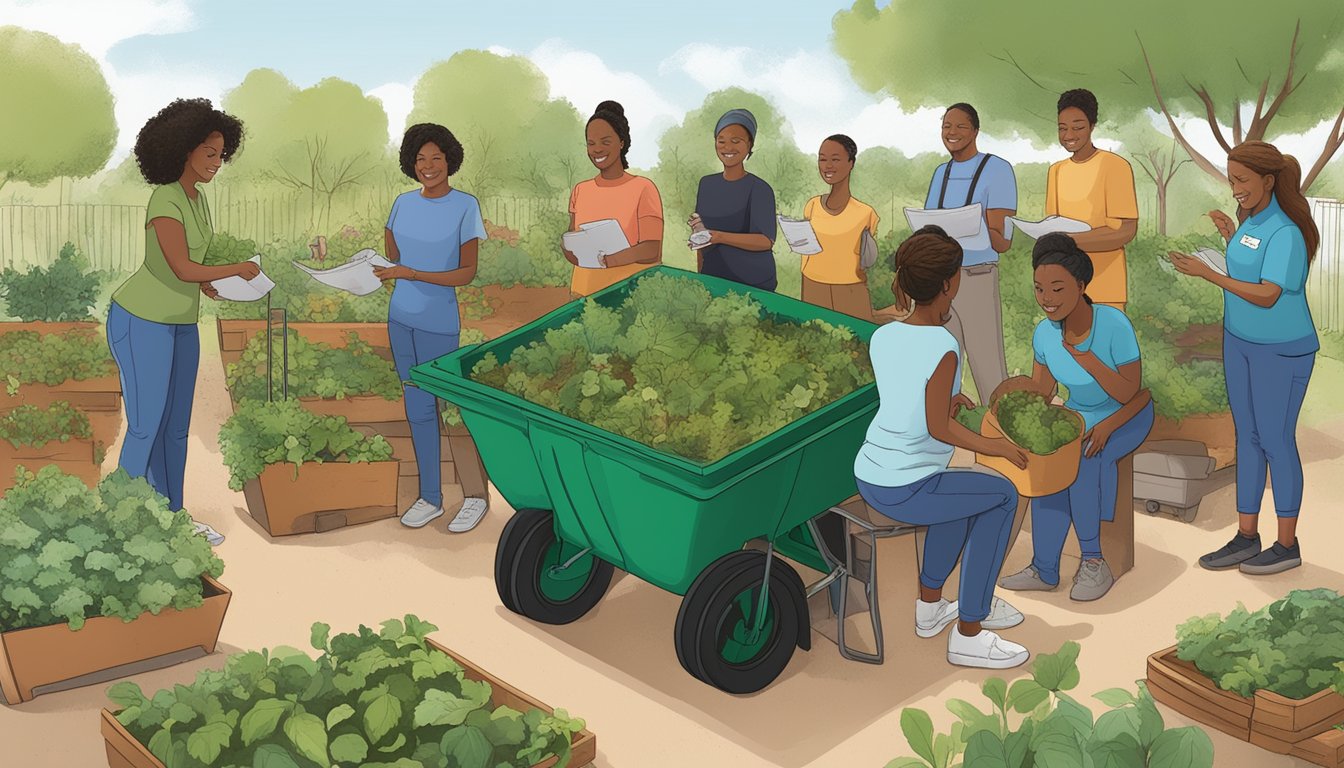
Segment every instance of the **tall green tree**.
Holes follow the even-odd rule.
[[[895,96],[906,109],[967,100],[1000,125],[1047,142],[1055,133],[1054,101],[1062,91],[1083,86],[1097,93],[1104,119],[1151,108],[1163,114],[1175,139],[1199,169],[1224,180],[1223,159],[1200,154],[1177,124],[1180,118],[1200,118],[1224,152],[1244,140],[1270,140],[1333,122],[1317,157],[1304,158],[1303,189],[1309,188],[1344,140],[1344,4],[1314,0],[1227,3],[1220,0],[1136,0],[1092,13],[1069,13],[1050,3],[1008,3],[980,0],[958,3],[954,12],[937,0],[893,0],[879,11],[874,0],[860,0],[834,17],[834,44],[862,88]]]
[[[112,93],[97,62],[76,45],[67,45],[50,35],[13,26],[0,26],[0,189],[11,180],[40,185],[62,176],[85,177],[98,172],[109,161],[117,136]]]

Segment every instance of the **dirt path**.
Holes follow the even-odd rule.
[[[719,693],[688,677],[677,663],[671,639],[679,598],[627,576],[618,578],[603,603],[588,618],[564,627],[541,627],[501,608],[491,576],[494,548],[509,511],[500,498],[478,530],[463,536],[448,535],[441,522],[421,531],[409,531],[392,520],[326,533],[271,541],[247,516],[241,494],[230,491],[216,445],[217,428],[228,413],[213,326],[202,326],[202,358],[189,461],[188,507],[229,537],[219,551],[227,565],[222,581],[235,592],[221,636],[221,654],[132,678],[148,690],[190,680],[198,669],[222,665],[224,652],[283,644],[306,648],[310,623],[321,619],[340,631],[411,611],[441,627],[433,636],[517,687],[586,719],[599,741],[599,767],[652,768],[659,766],[878,766],[910,752],[900,734],[899,715],[904,706],[924,707],[942,729],[951,723],[942,703],[953,696],[979,702],[978,684],[989,675],[946,665],[944,639],[916,640],[910,630],[914,570],[911,538],[883,541],[881,590],[888,646],[886,665],[875,667],[845,661],[817,634],[811,652],[799,652],[781,680],[761,694],[738,699]],[[1129,687],[1144,674],[1145,655],[1174,643],[1174,627],[1194,613],[1226,612],[1239,601],[1257,607],[1299,586],[1344,589],[1344,560],[1326,545],[1344,539],[1344,516],[1333,513],[1344,488],[1340,422],[1302,430],[1309,483],[1301,533],[1307,566],[1279,576],[1253,579],[1235,573],[1208,573],[1192,565],[1196,556],[1223,543],[1234,524],[1233,489],[1227,487],[1208,499],[1194,524],[1139,515],[1137,565],[1100,603],[1076,606],[1063,591],[1010,598],[1029,618],[1009,635],[1037,652],[1053,652],[1066,639],[1082,642],[1080,700],[1111,687]],[[106,765],[97,720],[105,685],[47,695],[20,707],[0,707],[0,766],[90,767]],[[1219,768],[1306,766],[1211,731]],[[1006,567],[1017,569],[1029,559],[1030,537],[1024,534]],[[1168,724],[1188,723],[1163,707]]]

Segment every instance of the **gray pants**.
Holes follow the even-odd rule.
[[[996,388],[1007,378],[998,269],[995,263],[963,267],[959,292],[953,300],[951,318],[946,327],[957,339],[972,376],[980,403],[985,403]]]

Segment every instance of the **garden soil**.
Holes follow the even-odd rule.
[[[413,612],[439,626],[433,637],[523,691],[583,718],[598,738],[598,766],[628,768],[668,766],[882,766],[893,757],[912,754],[900,733],[901,707],[924,707],[943,730],[952,722],[942,703],[955,696],[981,704],[978,684],[990,675],[947,665],[944,637],[919,641],[911,630],[915,575],[912,537],[883,541],[880,553],[887,661],[881,668],[846,661],[817,633],[811,652],[799,652],[775,685],[753,696],[731,697],[694,680],[679,665],[671,642],[678,597],[620,574],[595,612],[568,627],[540,626],[502,609],[491,577],[495,544],[510,511],[497,494],[481,527],[465,535],[448,534],[443,519],[422,530],[408,530],[392,519],[318,534],[269,539],[248,514],[241,493],[231,492],[216,444],[217,428],[229,412],[212,326],[203,325],[203,354],[192,426],[186,501],[191,512],[229,537],[218,551],[227,566],[221,581],[234,592],[216,654],[131,678],[149,691],[190,680],[201,668],[221,666],[227,652],[283,644],[306,648],[311,622],[326,621],[338,631]],[[1053,652],[1067,639],[1082,643],[1080,700],[1110,687],[1132,687],[1145,673],[1145,656],[1174,643],[1174,627],[1194,613],[1227,612],[1240,601],[1257,608],[1294,588],[1327,587],[1344,591],[1344,557],[1326,543],[1344,541],[1344,517],[1337,513],[1344,477],[1344,422],[1321,422],[1300,432],[1309,486],[1300,531],[1306,566],[1277,576],[1253,578],[1234,572],[1206,572],[1193,565],[1198,555],[1224,543],[1236,521],[1232,487],[1209,496],[1193,524],[1138,514],[1136,566],[1098,603],[1071,604],[1065,591],[1006,596],[1029,617],[1023,625],[1004,634],[1038,652]],[[106,685],[45,695],[18,707],[0,707],[0,765],[82,768],[106,765],[98,724]],[[1210,731],[1219,768],[1269,768],[1308,765]],[[1030,558],[1030,535],[1023,535],[1004,566],[1011,572]],[[1191,724],[1163,706],[1168,725]],[[1332,391],[1314,381],[1309,401]],[[115,466],[115,446],[105,466]],[[461,498],[450,490],[448,505]]]

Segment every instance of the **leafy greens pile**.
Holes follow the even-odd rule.
[[[715,298],[697,281],[666,275],[652,275],[640,280],[620,306],[609,309],[589,299],[578,319],[546,332],[543,340],[515,350],[503,364],[490,352],[472,370],[473,379],[597,427],[689,459],[709,464],[874,381],[866,345],[850,331],[818,320],[798,323],[768,315],[754,298],[734,293]]]
[[[1080,433],[1079,421],[1073,413],[1064,408],[1051,405],[1042,394],[1026,390],[1016,390],[1003,395],[997,405],[996,416],[1006,435],[1011,441],[1032,454],[1048,456],[1079,437]]]
[[[109,688],[109,698],[121,707],[117,719],[165,765],[198,768],[213,766],[266,766],[273,768],[360,766],[367,768],[490,768],[531,766],[554,754],[563,768],[569,761],[571,738],[585,726],[558,708],[552,716],[536,708],[525,712],[491,704],[491,685],[469,679],[456,660],[427,644],[424,637],[437,627],[408,614],[404,620],[386,620],[378,634],[362,625],[357,632],[331,636],[328,624],[313,624],[310,643],[321,653],[317,659],[291,648],[245,652],[229,658],[223,670],[202,670],[193,685],[162,690],[147,698],[134,683],[123,682]]]
[[[66,442],[72,439],[88,439],[93,435],[88,417],[65,401],[56,401],[49,406],[21,405],[0,418],[0,440],[6,440],[16,448],[27,446],[40,448],[48,442]]]
[[[393,449],[382,435],[368,437],[352,428],[344,417],[317,415],[303,408],[296,399],[274,401],[244,400],[220,428],[219,439],[223,459],[230,472],[229,487],[241,491],[248,481],[260,476],[268,465],[287,462],[297,465],[308,462],[346,461],[351,462],[390,461]]]
[[[9,267],[0,272],[0,297],[4,297],[7,313],[25,322],[41,321],[45,322],[84,321],[92,319],[90,310],[97,300],[99,290],[105,277],[103,273],[90,270],[84,257],[72,243],[66,243],[60,250],[57,258],[46,267],[36,266],[23,274]]]
[[[99,331],[92,329],[75,329],[62,333],[40,334],[34,331],[14,331],[0,335],[0,369],[20,384],[34,383],[54,386],[68,380],[86,380],[116,374],[117,370],[111,356],[106,339]]]
[[[167,499],[158,495],[144,479],[132,479],[121,469],[106,477],[95,490],[51,465],[36,473],[22,472],[18,484],[0,498],[0,632],[66,622],[72,630],[80,629],[88,617],[109,616],[131,621],[146,610],[156,614],[168,605],[183,610],[203,604],[201,575],[219,576],[224,567],[204,538],[196,534],[191,518],[185,511],[170,512]]]

